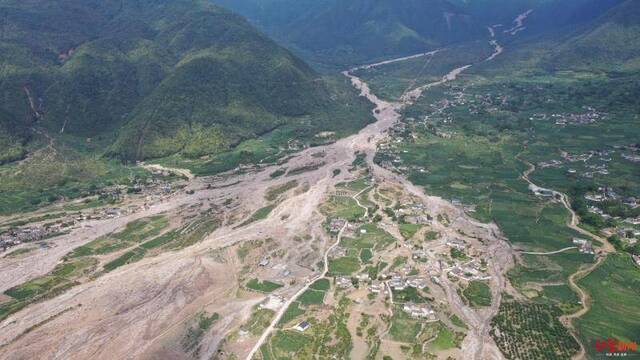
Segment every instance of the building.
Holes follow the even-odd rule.
[[[403,310],[411,316],[415,318],[435,318],[435,313],[433,309],[427,304],[421,304],[407,303],[403,305]]]
[[[398,276],[394,276],[388,283],[389,287],[397,291],[401,291],[406,289],[407,285],[405,280]]]
[[[295,330],[302,332],[306,331],[311,325],[310,324],[308,321],[303,321],[294,327]]]
[[[426,259],[427,257],[427,253],[423,250],[414,250],[412,254],[412,258],[415,260],[422,259]]]
[[[452,248],[455,248],[459,250],[464,250],[466,246],[465,242],[461,240],[455,239],[449,239],[451,240],[447,240],[446,245]]]
[[[331,233],[337,233],[342,229],[346,222],[346,220],[339,218],[335,219],[332,219],[329,225],[329,229]]]
[[[338,277],[336,280],[336,284],[339,288],[346,289],[350,288],[354,285],[353,284],[350,278],[346,277]]]
[[[408,280],[407,283],[408,286],[414,288],[422,290],[423,289],[427,287],[427,280],[424,278],[420,277],[416,277]]]
[[[573,244],[580,246],[582,246],[587,243],[587,240],[578,238],[574,238],[573,240]]]
[[[378,294],[382,292],[384,288],[382,284],[373,284],[368,287],[368,288],[371,293]]]
[[[595,254],[593,247],[591,242],[587,240],[576,238],[574,238],[572,242],[580,247],[580,252],[584,254],[591,254],[591,255]]]

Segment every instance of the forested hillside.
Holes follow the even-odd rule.
[[[308,58],[321,63],[336,66],[361,62],[393,55],[413,53],[475,38],[485,31],[462,7],[457,6],[446,0],[396,0],[392,1],[344,0],[301,1],[281,0],[216,0],[216,2],[235,10],[248,17],[276,38],[298,50]]]
[[[309,133],[335,129],[335,124],[349,128],[347,120],[357,116],[355,108],[345,109],[345,99],[339,99],[341,83],[330,86],[304,63],[257,31],[243,19],[205,1],[187,0],[88,1],[70,0],[44,1],[20,1],[2,0],[0,4],[0,119],[0,162],[14,161],[26,155],[26,146],[33,135],[32,127],[41,127],[50,133],[96,141],[108,139],[108,154],[126,160],[138,160],[165,156],[179,152],[187,156],[199,156],[229,151],[242,140],[254,138],[283,126],[302,127]],[[343,113],[344,119],[334,119]]]

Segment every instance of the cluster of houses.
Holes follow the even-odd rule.
[[[390,288],[396,291],[401,291],[405,290],[410,287],[421,290],[427,288],[427,282],[426,278],[419,276],[405,277],[401,275],[397,274],[389,275],[380,275],[384,279],[388,279],[387,284]]]
[[[586,194],[584,197],[587,201],[598,202],[618,200],[620,198],[613,189],[608,187],[599,187],[597,192],[591,193]]]
[[[54,228],[36,227],[26,227],[24,228],[7,231],[1,234],[0,235],[0,251],[4,251],[9,248],[15,246],[25,243],[34,242],[42,240],[46,238],[50,234],[55,232]]]
[[[332,219],[329,224],[329,232],[335,234],[337,234],[343,228],[346,223],[346,220],[341,218],[335,218],[337,219]]]
[[[579,251],[584,254],[594,255],[595,253],[592,243],[593,242],[584,239],[574,238],[573,240],[573,244],[577,245],[579,247]]]
[[[432,320],[436,320],[435,312],[432,307],[428,304],[423,304],[405,303],[402,308],[404,312],[415,318],[420,318]]]
[[[461,264],[455,266],[449,270],[449,274],[460,279],[467,281],[487,281],[491,279],[491,276],[485,273],[481,270],[479,265],[475,261],[467,264]]]
[[[636,154],[622,154],[622,158],[629,161],[634,162],[640,162],[640,155]]]
[[[542,169],[547,168],[558,168],[567,163],[574,163],[578,162],[585,163],[585,170],[581,175],[586,178],[592,178],[596,175],[609,175],[608,163],[613,160],[612,155],[617,151],[613,150],[593,150],[580,154],[571,154],[564,152],[562,154],[563,161],[555,159],[546,161],[539,162],[536,166]],[[570,175],[577,175],[579,171],[575,168],[569,168],[566,172]],[[595,160],[600,161],[600,163],[590,164],[586,164],[591,160]]]
[[[551,117],[555,122],[556,125],[563,127],[569,125],[586,125],[595,123],[606,118],[606,114],[599,112],[591,107],[586,107],[586,112],[581,114],[572,113],[568,114],[552,114]]]
[[[95,209],[92,213],[82,213],[70,214],[58,219],[54,222],[39,224],[32,224],[22,227],[7,230],[0,234],[0,250],[4,251],[9,248],[24,243],[35,242],[47,239],[57,235],[66,233],[85,221],[92,220],[113,219],[137,210],[134,208],[130,209],[108,208]]]
[[[617,234],[621,237],[627,240],[630,245],[634,245],[638,240],[639,237],[640,239],[640,230],[635,228],[628,228],[624,227],[626,228],[621,228],[617,229]]]

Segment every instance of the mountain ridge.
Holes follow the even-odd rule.
[[[206,1],[192,0],[166,1],[93,1],[61,0],[44,3],[38,0],[24,2],[6,1],[0,3],[1,34],[0,47],[5,50],[0,57],[0,129],[0,143],[8,150],[0,154],[0,162],[14,161],[24,156],[34,126],[42,127],[52,133],[109,143],[107,154],[125,160],[140,160],[167,156],[183,150],[194,136],[193,129],[200,129],[217,138],[214,144],[205,144],[202,149],[192,149],[187,156],[199,156],[227,151],[243,140],[253,138],[281,126],[317,128],[317,132],[335,129],[324,126],[327,108],[345,108],[324,81],[317,81],[321,76],[299,59],[256,30],[243,18]],[[301,117],[316,118],[318,122],[300,121]],[[184,135],[176,140],[176,133]],[[37,114],[32,104],[39,108]]]

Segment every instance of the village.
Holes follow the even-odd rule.
[[[10,248],[27,243],[39,243],[46,247],[44,241],[68,234],[75,229],[88,226],[91,221],[97,221],[107,219],[114,219],[140,212],[159,202],[167,201],[178,192],[184,190],[185,184],[175,179],[168,172],[154,171],[152,177],[145,180],[137,180],[130,186],[112,186],[101,189],[97,194],[86,197],[82,199],[53,205],[39,216],[23,219],[13,219],[0,225],[0,252],[4,252]]]
[[[404,224],[424,229],[397,241],[395,248],[373,253],[373,258],[379,263],[392,265],[381,269],[374,277],[367,269],[349,276],[337,276],[335,279],[337,287],[346,291],[353,291],[366,288],[369,298],[376,298],[382,294],[388,303],[400,306],[401,310],[414,318],[424,319],[428,321],[437,321],[437,312],[435,304],[437,291],[441,286],[443,277],[449,281],[458,284],[462,292],[470,281],[490,281],[491,277],[487,272],[487,263],[483,260],[484,254],[481,244],[466,236],[445,236],[430,229],[449,225],[446,216],[433,217],[421,203],[408,203],[394,209],[392,213],[386,208],[387,215],[393,215],[379,221],[378,227],[385,229]],[[339,246],[330,252],[329,257],[335,259],[347,257],[350,249]],[[357,237],[356,231],[364,231],[361,223],[347,225],[346,238]],[[345,224],[345,220],[337,218],[330,221],[329,230],[334,233]]]
[[[249,277],[241,280],[243,288],[266,295],[256,308],[260,311],[280,313],[288,306],[278,326],[289,331],[312,336],[324,330],[323,319],[332,314],[339,299],[348,297],[353,305],[352,317],[371,319],[366,322],[389,328],[390,333],[377,340],[384,342],[384,338],[397,339],[397,328],[414,324],[426,330],[430,327],[436,331],[450,331],[455,335],[451,346],[455,348],[464,337],[465,327],[454,314],[462,311],[447,300],[448,294],[458,294],[469,307],[487,307],[491,305],[491,294],[488,303],[477,304],[468,289],[477,285],[490,290],[495,280],[489,268],[490,255],[485,240],[486,235],[453,224],[456,220],[451,213],[429,208],[415,197],[385,187],[368,176],[336,187],[335,191],[329,194],[329,208],[322,210],[327,216],[324,226],[326,233],[335,243],[327,252],[328,273],[323,279],[301,281],[309,287],[290,306],[285,299],[292,298],[291,289],[285,286],[300,278],[306,269],[321,266],[313,263],[287,263],[286,259],[306,246],[302,243],[296,248],[278,250],[269,241],[261,242],[261,248],[251,260],[254,268]],[[357,207],[369,209],[364,215],[353,216]],[[435,338],[425,339],[419,342],[424,349]],[[326,287],[318,286],[321,281],[327,281]],[[456,325],[451,324],[452,315],[456,320]],[[402,339],[410,343],[416,339]],[[355,335],[358,329],[349,329]]]

